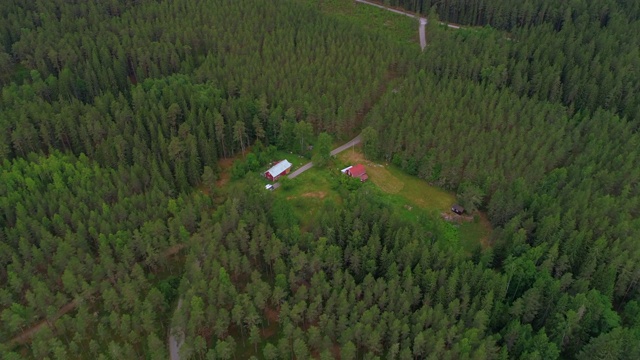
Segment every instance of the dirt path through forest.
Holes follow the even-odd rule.
[[[42,320],[11,339],[7,344],[11,347],[22,345],[28,343],[34,335],[46,326],[50,326],[61,317],[76,308],[85,299],[94,295],[98,291],[92,291],[81,298],[77,298],[61,307],[52,317]],[[176,254],[185,247],[185,244],[177,244],[168,248],[164,253],[164,257],[170,257]]]
[[[65,314],[74,309],[79,305],[80,301],[79,299],[75,299],[69,303],[63,306],[55,315],[48,319],[40,321],[40,322],[25,331],[19,335],[14,337],[10,340],[9,345],[12,346],[21,345],[26,343],[39,331],[46,326],[50,326],[58,319]]]
[[[170,359],[173,360],[180,360],[179,352],[180,348],[184,342],[184,332],[182,328],[176,327],[170,327],[169,330],[168,341],[169,345]],[[175,310],[174,314],[178,312],[181,308],[182,304],[182,299],[179,299],[176,310]]]

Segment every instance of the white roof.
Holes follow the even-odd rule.
[[[354,166],[349,166],[341,170],[342,173],[347,173],[345,172],[353,167]]]
[[[272,167],[267,172],[271,174],[271,176],[275,176],[279,175],[287,169],[291,167],[293,165],[285,159]]]

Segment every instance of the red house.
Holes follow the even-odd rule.
[[[277,163],[264,174],[267,179],[271,181],[275,181],[282,176],[289,173],[292,166],[292,164],[285,159]]]
[[[365,167],[361,164],[357,164],[357,165],[351,167],[347,169],[346,169],[345,173],[350,176],[359,178],[363,182],[367,180],[368,178]]]

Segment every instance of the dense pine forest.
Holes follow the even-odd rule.
[[[0,8],[0,359],[168,359],[168,335],[180,333],[180,359],[557,359],[640,359],[640,64],[640,7],[636,1],[383,0],[383,4],[428,16],[427,49],[399,40],[385,27],[377,29],[322,10],[329,6],[353,11],[358,5],[349,0],[190,0],[30,1],[4,0]],[[310,219],[301,219],[286,198],[267,191],[256,176],[237,176],[232,187],[219,179],[228,175],[219,161],[235,157],[265,165],[269,160],[246,152],[270,151],[298,152],[305,140],[319,146],[331,135],[339,142],[362,133],[364,154],[372,161],[388,162],[436,186],[472,198],[494,227],[488,247],[469,253],[463,250],[454,227],[435,215],[412,222],[400,216],[396,208],[380,199],[370,185],[340,189],[340,202],[328,198]],[[440,25],[440,21],[461,24],[459,31]]]

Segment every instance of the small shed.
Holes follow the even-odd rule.
[[[464,212],[465,211],[463,207],[457,204],[456,204],[452,206],[451,211],[459,215],[462,215]]]
[[[345,173],[350,176],[353,177],[359,178],[363,182],[367,180],[368,178],[365,167],[361,164],[357,164],[347,169]]]
[[[265,172],[265,177],[271,181],[275,181],[279,178],[284,175],[289,174],[292,164],[285,159],[281,161],[276,164],[271,168]]]

